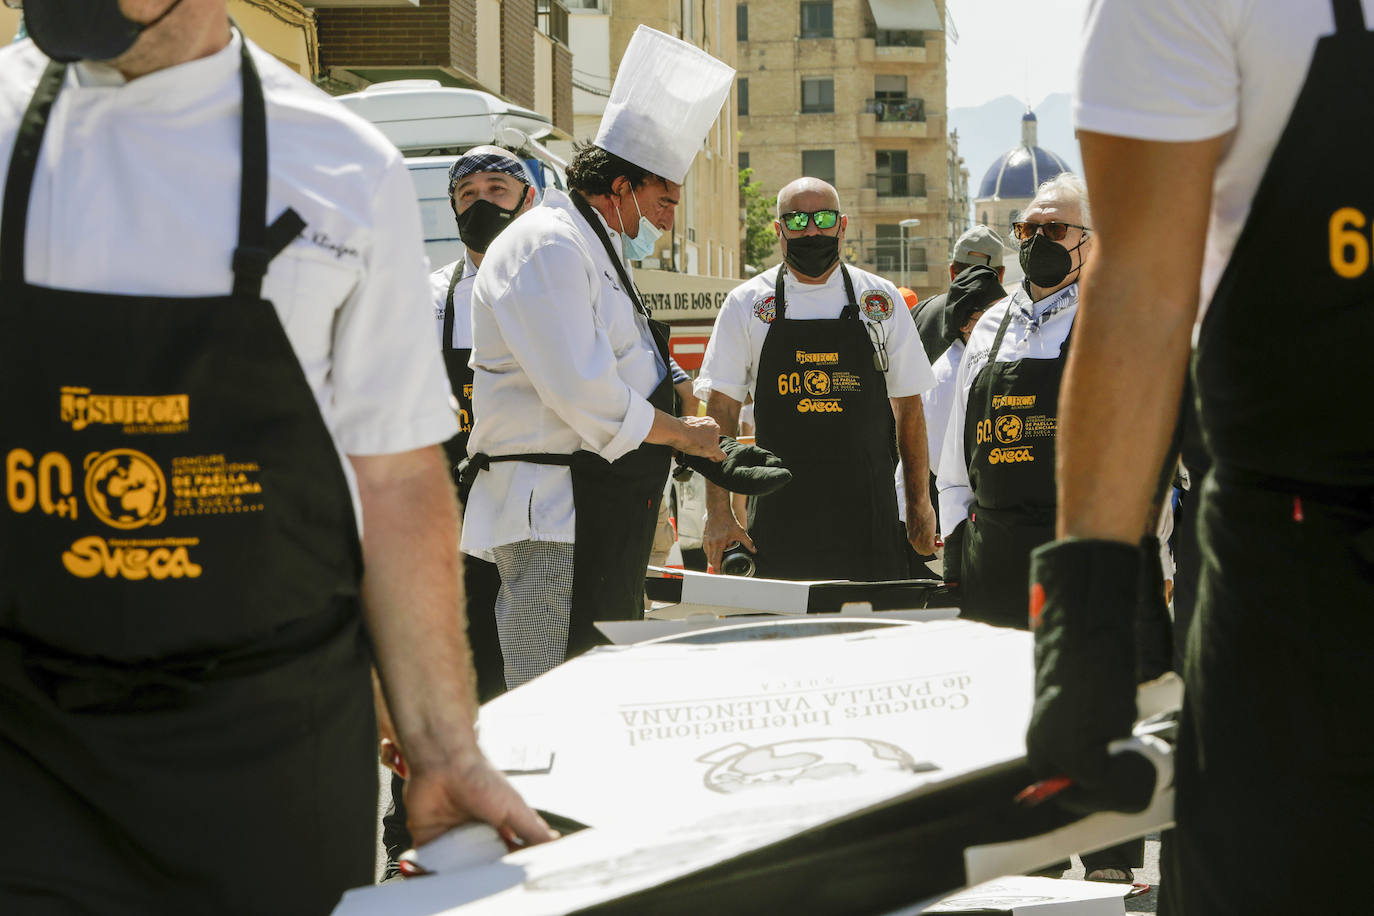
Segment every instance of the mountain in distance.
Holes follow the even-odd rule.
[[[1021,143],[1021,118],[1025,111],[1025,103],[1008,94],[976,106],[950,109],[948,113],[948,129],[958,132],[960,154],[969,169],[971,199],[978,196],[984,174],[1001,155]],[[1057,93],[1047,96],[1034,110],[1038,120],[1038,145],[1060,156],[1075,171],[1081,173],[1081,161],[1078,146],[1073,131],[1070,93]]]

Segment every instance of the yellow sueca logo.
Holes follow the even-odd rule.
[[[65,386],[60,391],[60,417],[63,423],[70,423],[73,430],[78,431],[95,424],[148,427],[148,431],[172,431],[184,428],[189,421],[189,396],[185,394],[150,396],[95,394],[89,388]]]
[[[130,449],[116,449],[102,453],[93,453],[86,458],[85,494],[87,502],[95,516],[111,527],[127,530],[161,523],[166,517],[167,484],[164,475],[156,462],[144,453]]]
[[[63,565],[71,574],[81,578],[93,578],[103,573],[108,578],[120,577],[129,580],[180,578],[195,578],[201,575],[202,567],[191,560],[187,547],[198,543],[197,539],[170,539],[148,542],[108,541],[98,536],[89,536],[76,541],[62,556]]]
[[[802,398],[797,405],[797,411],[803,413],[836,413],[843,412],[843,407],[838,399],[820,399]]]
[[[990,451],[987,460],[990,465],[1005,463],[1031,462],[1035,460],[1030,447],[1022,447],[1018,448],[1000,449],[995,448]]]

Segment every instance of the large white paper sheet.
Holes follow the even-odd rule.
[[[960,621],[945,621],[844,635],[712,645],[661,644],[601,650],[571,662],[483,707],[479,730],[482,747],[494,760],[505,760],[533,741],[553,749],[553,762],[546,772],[512,775],[512,781],[533,806],[595,827],[642,821],[648,811],[680,821],[685,815],[773,803],[784,789],[799,788],[809,800],[857,794],[879,774],[895,774],[907,787],[1023,756],[1033,677],[1030,634]]]

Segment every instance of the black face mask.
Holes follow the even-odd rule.
[[[809,236],[805,235],[786,239],[786,263],[798,273],[808,277],[819,277],[839,261],[839,236],[819,235]]]
[[[1042,288],[1052,288],[1062,283],[1073,269],[1071,251],[1075,251],[1085,243],[1086,237],[1072,249],[1068,249],[1038,233],[1028,241],[1022,244],[1019,251],[1019,262],[1028,280],[1033,284]]]
[[[479,198],[461,213],[457,213],[455,204],[456,221],[461,240],[466,248],[477,253],[484,253],[495,237],[505,229],[519,212],[529,186],[522,185],[520,200],[511,210],[505,210],[487,200]]]
[[[86,60],[104,61],[118,57],[130,49],[143,31],[156,25],[181,3],[176,0],[153,21],[145,24],[134,22],[123,15],[116,0],[30,0],[23,6],[25,29],[37,46],[51,59],[65,63]]]

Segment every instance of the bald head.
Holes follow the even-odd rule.
[[[800,210],[810,212],[821,209],[840,209],[838,192],[832,185],[820,179],[809,177],[802,177],[791,182],[781,189],[777,198],[777,215]]]

